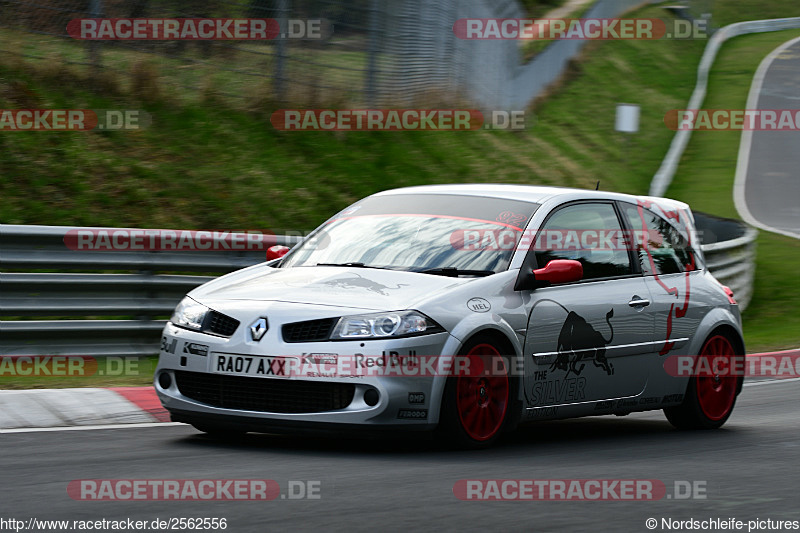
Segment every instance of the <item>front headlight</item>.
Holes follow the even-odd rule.
[[[185,297],[176,308],[170,320],[174,325],[198,331],[202,330],[203,323],[206,315],[210,309],[203,305],[188,297]]]
[[[440,325],[425,315],[416,311],[400,311],[348,316],[340,318],[329,338],[336,340],[400,337],[435,333],[445,331]]]

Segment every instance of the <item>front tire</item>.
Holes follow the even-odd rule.
[[[739,355],[735,353],[735,344],[727,334],[715,332],[706,340],[697,358],[695,375],[690,377],[683,403],[679,406],[664,408],[664,413],[671,424],[680,429],[715,429],[721,427],[730,416],[733,410],[738,392],[741,388],[740,382],[743,378],[732,374],[731,369]],[[708,368],[713,370],[709,376]]]
[[[449,442],[460,448],[485,448],[491,446],[511,423],[516,387],[516,382],[509,373],[509,358],[503,355],[495,340],[485,337],[477,337],[467,342],[458,355],[469,363],[466,370],[448,378],[445,388],[440,423],[440,431]]]

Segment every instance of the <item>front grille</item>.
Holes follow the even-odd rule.
[[[282,334],[284,342],[291,343],[324,341],[329,339],[331,331],[338,319],[339,318],[330,318],[300,322],[285,324],[282,328]]]
[[[175,371],[177,387],[184,396],[205,404],[221,408],[276,413],[306,413],[332,411],[346,408],[353,399],[355,388],[354,384],[317,381],[286,380],[200,373],[183,371]]]
[[[213,310],[210,310],[207,315],[204,322],[203,329],[204,332],[210,333],[226,337],[231,337],[241,323],[238,320]]]

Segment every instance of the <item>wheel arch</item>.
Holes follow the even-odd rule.
[[[717,330],[721,330],[730,333],[731,337],[736,343],[737,353],[745,354],[745,345],[740,326],[734,315],[726,309],[720,308],[714,308],[705,315],[698,326],[690,343],[687,347],[688,353],[693,354],[699,353],[707,339]]]
[[[466,338],[461,343],[458,349],[459,352],[470,342],[477,337],[485,337],[501,345],[503,351],[503,355],[511,355],[519,357],[523,354],[519,343],[514,343],[509,337],[507,331],[494,327],[486,327],[474,331]]]
[[[505,343],[505,347],[511,350],[507,355],[514,355],[521,358],[523,351],[523,347],[522,342],[513,327],[502,317],[498,315],[492,315],[489,321],[485,315],[474,314],[467,317],[456,325],[451,332],[452,337],[455,337],[459,341],[456,347],[449,353],[456,354],[472,339],[478,335],[485,335],[490,336],[499,341]]]

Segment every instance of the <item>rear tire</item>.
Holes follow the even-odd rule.
[[[509,371],[509,356],[504,355],[495,340],[486,336],[477,336],[464,345],[459,355],[470,362],[466,372],[448,378],[445,388],[440,418],[439,432],[451,444],[459,448],[474,449],[486,448],[494,444],[515,418],[511,413],[516,404],[516,381]]]
[[[727,334],[716,331],[708,338],[701,349],[697,359],[695,375],[690,377],[682,405],[663,409],[666,417],[673,426],[680,429],[715,429],[721,427],[731,415],[743,377],[734,375],[730,370],[733,363],[740,355],[735,353],[736,344]],[[710,368],[721,372],[722,376],[699,371]]]

